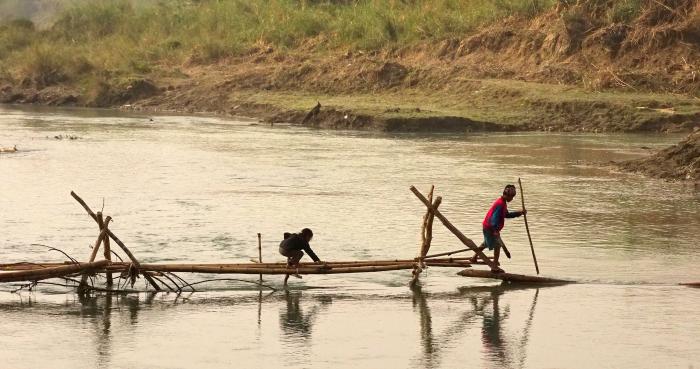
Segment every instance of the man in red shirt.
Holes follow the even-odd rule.
[[[497,273],[502,273],[505,271],[499,267],[498,261],[501,248],[506,248],[500,236],[500,232],[504,226],[505,218],[513,218],[526,214],[526,210],[513,212],[509,212],[507,208],[507,203],[513,200],[516,195],[516,189],[514,185],[510,184],[505,187],[501,197],[495,200],[486,215],[482,223],[483,229],[484,241],[478,249],[484,250],[487,246],[489,250],[494,250],[494,263],[497,267],[491,271]],[[476,255],[471,259],[472,263],[477,261]]]

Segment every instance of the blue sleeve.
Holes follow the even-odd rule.
[[[493,211],[491,217],[489,221],[490,226],[491,224],[491,229],[495,230],[499,230],[501,228],[503,220],[502,220],[500,216],[501,212],[501,206],[496,206]]]

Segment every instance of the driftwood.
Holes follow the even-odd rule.
[[[106,231],[110,238],[116,242],[120,247],[127,255],[138,272],[140,265],[138,261],[128,248],[124,245],[122,241],[120,240],[107,228]],[[97,217],[95,214],[89,207],[75,192],[71,191],[71,195],[77,202],[81,204],[88,214],[98,223]],[[157,292],[161,290],[157,283],[148,275],[143,275],[146,279]]]
[[[486,278],[497,279],[510,282],[530,283],[537,284],[560,284],[575,283],[574,281],[534,276],[506,273],[494,273],[490,271],[480,270],[466,269],[457,273],[458,275],[468,277]]]
[[[103,269],[109,264],[109,261],[105,260],[89,263],[81,263],[62,266],[58,266],[28,270],[17,271],[0,273],[0,282],[34,281],[69,276],[78,273],[85,273]]]
[[[13,153],[18,151],[16,145],[12,146],[14,147],[0,147],[0,153]]]

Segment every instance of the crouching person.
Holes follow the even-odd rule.
[[[280,241],[279,251],[281,255],[287,257],[287,267],[293,267],[298,268],[299,262],[306,252],[313,261],[319,264],[321,261],[311,248],[309,243],[313,237],[313,232],[308,228],[304,228],[301,232],[292,234],[286,233],[284,235],[284,240]],[[284,283],[286,286],[289,274],[285,276]],[[293,274],[297,279],[302,277],[298,274]]]

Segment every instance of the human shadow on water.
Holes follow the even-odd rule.
[[[319,296],[315,298],[319,303],[313,304],[306,311],[302,306],[302,300],[305,305],[309,299],[302,299],[302,295],[302,291],[293,291],[285,290],[286,307],[280,311],[280,326],[284,335],[289,339],[300,338],[307,339],[311,337],[312,329],[314,323],[319,313],[327,309],[332,303],[332,297],[328,296]]]
[[[457,295],[441,296],[451,298],[457,297],[469,303],[459,315],[442,332],[436,333],[433,328],[433,320],[428,301],[430,296],[417,287],[412,288],[413,294],[413,305],[417,310],[420,318],[421,330],[422,356],[419,361],[419,367],[434,368],[441,366],[442,354],[455,346],[454,342],[470,328],[480,323],[482,347],[486,357],[483,359],[495,367],[504,368],[523,368],[525,363],[527,343],[539,292],[539,288],[534,289],[532,303],[529,308],[528,318],[517,342],[504,338],[502,323],[510,317],[510,305],[502,306],[499,298],[510,291],[531,287],[514,287],[506,285],[500,285],[491,287],[461,288]]]

